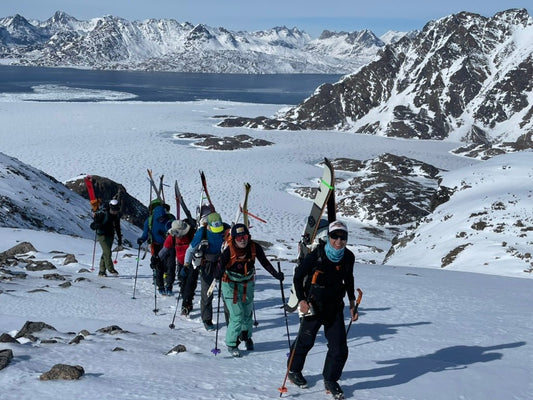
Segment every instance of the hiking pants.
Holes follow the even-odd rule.
[[[212,300],[213,302],[213,292],[208,297],[207,292],[210,286],[214,279],[213,272],[213,268],[206,268],[204,264],[204,266],[200,267],[201,297],[200,306],[201,314],[201,318],[204,322],[208,321],[212,321],[213,311]]]
[[[97,235],[97,239],[102,249],[102,254],[100,259],[99,268],[99,274],[105,274],[106,270],[110,272],[114,270],[112,259],[112,247],[114,236]]]
[[[339,381],[348,356],[347,338],[345,328],[343,311],[342,308],[334,314],[336,315],[333,319],[327,316],[327,319],[317,315],[309,317],[302,318],[298,337],[293,344],[291,350],[294,349],[294,356],[290,367],[290,371],[297,372],[301,372],[304,366],[306,356],[313,346],[319,329],[323,324],[328,349],[325,360],[322,374],[325,381]]]
[[[158,289],[161,290],[165,288],[164,281],[164,277],[165,267],[157,255],[163,246],[163,245],[158,243],[152,242],[151,245],[151,251],[152,255],[150,265],[153,271],[155,280],[155,285],[156,283]]]
[[[222,293],[224,298],[224,302],[229,312],[229,320],[226,332],[226,345],[232,347],[236,346],[239,335],[244,331],[248,332],[248,338],[251,338],[253,330],[253,306],[255,282],[253,279],[245,282],[222,281]]]
[[[183,296],[182,307],[188,307],[188,308],[192,307],[193,300],[195,292],[197,287],[199,272],[199,268],[194,268],[191,266],[187,268],[187,273],[184,281],[183,288]]]

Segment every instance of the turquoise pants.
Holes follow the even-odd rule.
[[[255,282],[253,279],[246,282],[222,282],[222,292],[226,306],[229,312],[229,320],[226,333],[226,345],[232,347],[236,346],[238,337],[242,331],[248,331],[248,338],[252,338],[253,322],[253,306]]]

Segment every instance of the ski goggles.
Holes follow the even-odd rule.
[[[249,239],[249,235],[247,234],[242,234],[244,235],[239,235],[235,237],[235,241],[240,242],[241,242],[245,241]]]

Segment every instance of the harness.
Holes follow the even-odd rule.
[[[255,269],[253,267],[256,256],[256,249],[255,242],[251,242],[249,251],[247,251],[245,256],[239,257],[233,241],[229,240],[227,243],[230,253],[230,259],[228,265],[222,278],[222,281],[228,283],[234,283],[233,304],[236,304],[238,300],[238,283],[243,284],[243,292],[242,301],[245,302],[247,293],[247,286],[248,282],[254,279],[255,273]],[[231,267],[238,263],[242,264],[244,269],[243,273],[239,273],[231,270]],[[252,268],[248,268],[250,264]]]

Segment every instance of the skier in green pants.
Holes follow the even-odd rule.
[[[216,273],[216,279],[222,279],[222,293],[229,312],[229,320],[226,335],[226,344],[230,353],[236,357],[241,356],[238,347],[241,342],[245,343],[246,350],[253,350],[252,332],[253,322],[253,307],[255,280],[255,259],[257,258],[263,267],[275,278],[282,281],[284,277],[283,273],[276,271],[265,255],[263,248],[257,243],[252,241],[247,227],[243,224],[235,224],[231,230],[231,235],[227,242],[227,246],[221,256],[219,267]]]
[[[97,238],[102,250],[102,254],[99,267],[99,276],[103,277],[107,276],[106,271],[115,276],[119,275],[114,267],[112,259],[112,246],[114,239],[115,231],[118,239],[118,246],[122,246],[122,237],[120,223],[119,203],[116,199],[112,199],[109,203],[104,205],[103,208],[98,209],[94,215],[94,220],[91,224],[91,229],[96,230]]]

